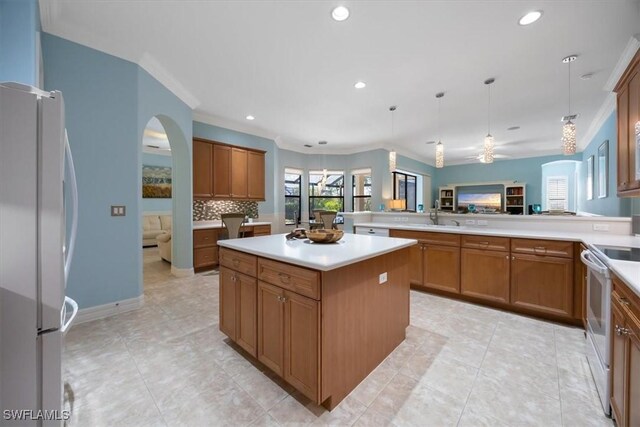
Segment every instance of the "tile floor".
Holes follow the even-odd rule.
[[[406,340],[331,413],[312,404],[264,368],[247,359],[218,330],[218,275],[209,273],[181,279],[170,277],[168,264],[161,261],[155,248],[144,250],[145,282],[145,306],[139,310],[110,318],[74,326],[67,336],[65,352],[66,389],[74,408],[70,426],[137,426],[288,425],[346,425],[369,426],[386,425],[409,426],[613,426],[612,422],[603,415],[582,349],[583,331],[412,291],[411,296],[411,321]]]

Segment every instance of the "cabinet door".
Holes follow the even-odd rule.
[[[248,198],[258,200],[265,200],[265,154],[263,153],[248,151],[248,161],[247,159],[248,167],[248,192],[247,194]]]
[[[410,263],[409,268],[410,284],[415,285],[423,285],[423,244],[418,244],[410,247],[409,252]]]
[[[629,83],[628,92],[628,136],[627,140],[628,148],[628,176],[629,183],[628,188],[634,190],[640,188],[640,176],[637,176],[636,156],[638,155],[635,133],[635,127],[640,119],[640,68],[631,79]],[[640,195],[638,192],[634,192],[635,195]]]
[[[213,181],[213,196],[217,198],[231,197],[231,147],[215,144],[213,144],[213,169],[212,173]]]
[[[259,281],[258,286],[258,359],[277,374],[280,376],[284,376],[284,294],[283,290],[275,286]]]
[[[628,87],[624,87],[622,91],[617,94],[617,130],[618,134],[617,149],[617,189],[619,193],[628,189],[629,179],[629,149],[628,145],[629,129],[629,94]]]
[[[237,313],[236,326],[237,337],[236,342],[249,353],[254,357],[257,357],[257,279],[241,274],[236,274]]]
[[[640,329],[639,325],[635,324],[635,320],[628,322],[635,325],[629,325],[630,333],[628,341],[628,357],[627,384],[628,390],[626,402],[627,406],[627,417],[629,426],[640,426],[640,341],[638,335]]]
[[[511,269],[511,303],[515,305],[545,313],[566,317],[571,317],[573,312],[573,260],[566,258],[520,254],[516,254],[512,256]]]
[[[231,153],[231,197],[236,198],[247,198],[248,190],[248,155],[246,150],[236,148],[232,148]]]
[[[461,251],[461,293],[467,295],[480,298],[507,303],[509,302],[510,260],[509,252],[500,251],[489,251],[463,248]]]
[[[237,317],[236,302],[236,293],[237,289],[236,284],[236,279],[234,271],[224,267],[221,267],[219,277],[219,313],[220,317],[219,322],[219,329],[235,342],[236,340],[236,321]]]
[[[285,295],[285,324],[284,345],[285,351],[284,376],[285,380],[316,403],[318,396],[319,372],[319,302],[286,290]]]
[[[423,286],[457,293],[460,293],[460,247],[444,246],[424,245],[423,256]]]
[[[193,197],[208,198],[213,197],[212,180],[212,166],[213,144],[208,143],[196,140],[193,140]]]
[[[626,351],[626,343],[627,339],[624,335],[616,333],[616,329],[619,330],[625,326],[625,320],[621,308],[617,305],[615,295],[612,298],[612,331],[611,368],[612,388],[610,401],[614,418],[616,419],[617,425],[621,427],[626,426],[625,407],[625,373]]]

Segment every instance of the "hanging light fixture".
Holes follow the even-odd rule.
[[[493,84],[495,80],[494,78],[490,78],[486,80],[485,79],[484,84],[487,85],[488,91],[488,132],[484,139],[483,151],[482,158],[482,163],[492,163],[494,160],[494,139],[490,131],[491,93],[490,88],[492,83]]]
[[[438,142],[436,145],[436,168],[444,168],[444,147],[441,141],[440,113],[441,107],[441,100],[445,93],[441,92],[435,95],[438,100]]]
[[[390,172],[394,172],[396,170],[397,166],[397,156],[395,150],[394,151],[393,147],[389,153],[389,170]],[[394,131],[394,113],[397,107],[396,106],[392,106],[388,108],[391,113],[391,140],[393,143]]]
[[[566,117],[567,119],[563,126],[562,135],[563,155],[571,155],[576,153],[576,126],[571,120],[571,71],[570,64],[577,59],[577,55],[571,55],[563,58],[562,62],[568,65],[568,105],[569,111]]]

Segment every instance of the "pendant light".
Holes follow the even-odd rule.
[[[444,147],[441,141],[441,129],[440,122],[441,100],[444,95],[443,91],[435,95],[438,100],[438,142],[435,149],[436,151],[436,168],[444,168]]]
[[[397,167],[397,156],[395,150],[394,151],[393,147],[389,153],[389,171],[394,173]],[[394,130],[394,113],[397,107],[395,106],[391,106],[390,105],[389,110],[391,113],[391,140],[393,144]]]
[[[571,63],[577,59],[577,55],[571,55],[563,58],[562,62],[568,65],[568,113],[565,124],[563,126],[562,135],[563,155],[571,155],[576,153],[576,126],[571,120],[571,66],[570,68]]]
[[[491,89],[490,91],[491,84],[493,84],[495,80],[494,78],[490,78],[486,80],[485,79],[484,84],[487,85],[488,91],[488,131],[484,141],[482,159],[482,163],[493,163],[494,159],[494,139],[490,131],[490,124],[491,102]]]

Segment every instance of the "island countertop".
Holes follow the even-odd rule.
[[[307,239],[301,240],[286,240],[285,234],[280,234],[241,239],[221,240],[217,241],[219,246],[275,260],[322,271],[329,271],[417,244],[417,240],[400,238],[384,238],[344,233],[344,237],[338,242],[329,244],[313,243]]]

